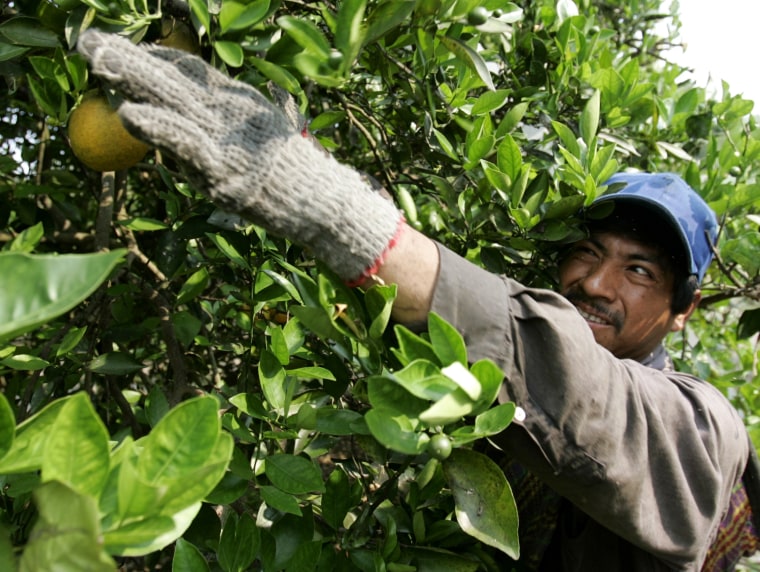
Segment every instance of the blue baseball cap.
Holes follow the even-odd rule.
[[[670,173],[617,173],[604,184],[610,187],[611,192],[598,197],[593,203],[594,206],[605,203],[624,204],[636,204],[650,208],[670,224],[682,241],[690,271],[701,282],[713,257],[713,245],[717,243],[718,222],[715,214],[699,194],[677,175]],[[622,188],[615,190],[622,183]]]

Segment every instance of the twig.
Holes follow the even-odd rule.
[[[95,251],[107,251],[109,248],[109,238],[111,231],[111,224],[113,219],[114,203],[115,199],[116,175],[114,172],[104,172],[101,176],[101,186],[99,200],[98,212],[95,223]]]

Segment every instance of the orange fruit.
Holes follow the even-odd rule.
[[[88,94],[72,112],[68,122],[69,143],[76,157],[89,168],[98,171],[116,171],[126,169],[138,163],[149,150],[149,146],[135,138],[125,129],[116,111],[112,108],[104,95],[96,94]]]
[[[184,22],[176,20],[164,20],[162,23],[161,38],[156,41],[156,43],[163,46],[181,50],[196,55],[200,55],[200,45],[197,36],[192,28]]]

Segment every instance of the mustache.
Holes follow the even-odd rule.
[[[570,302],[577,307],[580,303],[590,308],[596,314],[607,320],[615,329],[618,333],[622,329],[624,321],[623,315],[611,309],[605,304],[597,299],[590,297],[577,287],[573,287],[562,294]]]

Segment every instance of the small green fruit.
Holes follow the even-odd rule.
[[[340,69],[340,68],[343,63],[344,58],[343,54],[339,51],[334,49],[330,53],[328,57],[328,65],[331,69],[336,70]]]
[[[487,22],[489,16],[489,12],[484,6],[479,6],[474,8],[468,13],[467,18],[468,23],[474,26],[481,25]]]
[[[452,451],[452,444],[450,439],[446,434],[439,433],[432,436],[428,444],[428,451],[432,457],[441,461],[447,459],[450,455]]]

